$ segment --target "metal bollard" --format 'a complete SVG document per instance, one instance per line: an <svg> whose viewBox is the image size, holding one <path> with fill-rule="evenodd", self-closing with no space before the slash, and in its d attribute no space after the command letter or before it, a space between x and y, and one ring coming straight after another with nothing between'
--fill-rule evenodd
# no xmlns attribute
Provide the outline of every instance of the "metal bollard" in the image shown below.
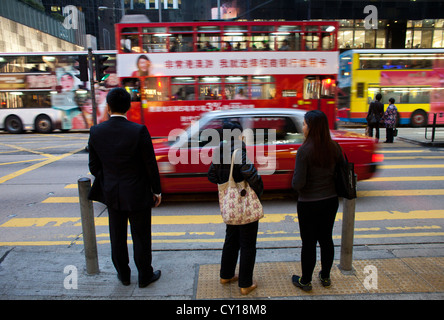
<svg viewBox="0 0 444 320"><path fill-rule="evenodd" d="M352 272L353 241L354 235L355 209L355 199L350 200L343 198L343 220L342 224L341 247L341 251L339 269L344 272Z"/></svg>
<svg viewBox="0 0 444 320"><path fill-rule="evenodd" d="M342 224L341 247L340 264L338 266L342 273L347 274L353 274L353 269L352 265L353 257L354 228L355 222L355 211L356 199L351 199L351 200L344 198L343 201L343 220Z"/></svg>
<svg viewBox="0 0 444 320"><path fill-rule="evenodd" d="M84 244L84 248L86 263L86 270L88 274L99 274L98 256L96 238L94 218L94 211L92 201L88 199L88 195L90 191L91 187L91 179L84 177L78 180L79 199L80 205L82 228Z"/></svg>

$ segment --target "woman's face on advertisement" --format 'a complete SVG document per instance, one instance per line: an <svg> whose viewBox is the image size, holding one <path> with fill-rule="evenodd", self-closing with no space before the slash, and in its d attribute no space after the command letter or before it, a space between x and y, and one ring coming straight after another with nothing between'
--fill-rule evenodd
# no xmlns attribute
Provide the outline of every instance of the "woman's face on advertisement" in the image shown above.
<svg viewBox="0 0 444 320"><path fill-rule="evenodd" d="M93 113L93 109L92 102L90 99L82 106L81 107L82 111L87 112L85 113L91 114Z"/></svg>
<svg viewBox="0 0 444 320"><path fill-rule="evenodd" d="M63 75L60 79L60 83L62 87L62 89L66 91L69 90L73 89L74 85L74 80L72 76L65 74L67 75Z"/></svg>
<svg viewBox="0 0 444 320"><path fill-rule="evenodd" d="M138 63L138 66L139 70L144 71L142 72L147 72L151 64L152 63L148 60L144 59L140 59Z"/></svg>

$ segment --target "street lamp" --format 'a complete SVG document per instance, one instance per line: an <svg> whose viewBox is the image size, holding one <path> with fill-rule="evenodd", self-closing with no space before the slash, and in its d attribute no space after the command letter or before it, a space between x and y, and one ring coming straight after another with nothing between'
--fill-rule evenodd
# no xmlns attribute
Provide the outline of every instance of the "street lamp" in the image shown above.
<svg viewBox="0 0 444 320"><path fill-rule="evenodd" d="M125 15L125 13L124 9L120 8L111 7L103 6L98 6L98 8L97 8L99 12L103 12L107 10L112 10L112 25L113 25L120 19ZM106 48L105 39L108 39L108 42L111 43L110 38L110 34L114 36L114 28L108 23L110 22L104 22L106 23L101 22L101 15L100 13L98 14L99 18L99 30L103 28L103 43ZM122 12L122 17L116 16L116 11L118 10Z"/></svg>
<svg viewBox="0 0 444 320"><path fill-rule="evenodd" d="M123 8L110 8L106 6L99 6L98 9L100 11L111 10L116 11L114 10L118 10L122 11L122 16L126 15L125 14L125 9ZM113 11L113 15L115 18L115 14Z"/></svg>

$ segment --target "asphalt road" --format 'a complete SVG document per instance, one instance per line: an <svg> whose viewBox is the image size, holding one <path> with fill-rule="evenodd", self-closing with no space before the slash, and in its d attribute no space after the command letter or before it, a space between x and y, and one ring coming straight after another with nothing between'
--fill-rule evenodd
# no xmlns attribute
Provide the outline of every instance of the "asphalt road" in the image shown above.
<svg viewBox="0 0 444 320"><path fill-rule="evenodd" d="M28 133L23 135L0 134L0 246L73 246L82 245L82 232L78 199L77 180L81 177L90 177L87 164L88 155L84 150L88 137L88 133L70 133L45 135ZM374 179L358 182L358 197L356 201L355 246L416 243L433 243L439 245L444 243L444 210L441 202L444 191L444 148L430 148L397 140L394 144L380 144L380 153L384 155L384 161ZM161 206L153 210L153 250L221 249L223 242L225 228L220 217L217 200L214 194L198 195L165 195ZM288 193L266 194L263 202L266 215L259 225L258 248L278 248L301 247L295 199ZM94 203L97 240L100 245L109 245L109 236L106 207L99 203ZM335 244L340 245L342 225L342 207L341 203L334 229Z"/></svg>

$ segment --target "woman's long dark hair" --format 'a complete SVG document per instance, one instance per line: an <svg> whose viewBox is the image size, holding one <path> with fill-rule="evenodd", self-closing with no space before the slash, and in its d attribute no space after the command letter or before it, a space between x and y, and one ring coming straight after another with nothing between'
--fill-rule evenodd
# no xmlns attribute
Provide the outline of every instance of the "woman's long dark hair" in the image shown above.
<svg viewBox="0 0 444 320"><path fill-rule="evenodd" d="M337 147L335 142L331 138L327 117L322 111L318 110L307 111L304 117L306 123L308 127L308 134L303 144L308 148L310 156L310 161L316 166L323 167L327 167L334 163L337 155Z"/></svg>

